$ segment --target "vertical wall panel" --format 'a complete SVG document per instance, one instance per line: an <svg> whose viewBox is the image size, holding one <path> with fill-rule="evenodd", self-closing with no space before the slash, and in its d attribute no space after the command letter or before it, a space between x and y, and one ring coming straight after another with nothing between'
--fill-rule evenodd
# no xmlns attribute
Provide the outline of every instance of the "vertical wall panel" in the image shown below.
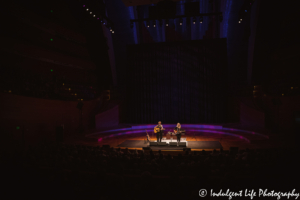
<svg viewBox="0 0 300 200"><path fill-rule="evenodd" d="M127 82L126 111L122 121L129 123L155 123L160 120L166 123L174 123L178 122L187 123L220 123L225 121L226 110L227 106L226 102L227 78L226 39L215 39L211 40L200 40L180 42L172 42L132 45L128 45L128 59Z"/></svg>

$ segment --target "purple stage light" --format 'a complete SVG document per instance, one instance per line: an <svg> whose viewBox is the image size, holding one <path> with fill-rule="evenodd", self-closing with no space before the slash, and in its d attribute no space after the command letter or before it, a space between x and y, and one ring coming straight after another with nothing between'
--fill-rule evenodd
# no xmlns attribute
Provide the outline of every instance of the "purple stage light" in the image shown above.
<svg viewBox="0 0 300 200"><path fill-rule="evenodd" d="M251 134L257 135L268 139L269 137L269 136L255 132L246 130L239 129L227 128L223 127L223 130L228 130L233 131L246 133Z"/></svg>
<svg viewBox="0 0 300 200"><path fill-rule="evenodd" d="M85 7L85 5L82 6Z"/></svg>
<svg viewBox="0 0 300 200"><path fill-rule="evenodd" d="M239 138L240 139L244 140L249 143L251 142L245 137L238 134L238 132L246 133L248 134L260 136L266 138L266 139L270 138L266 135L251 131L232 128L228 128L224 127L221 125L199 124L188 124L184 125L185 130L186 129L187 133L195 132L206 133L211 133L227 135ZM112 129L98 132L90 134L91 135L95 135L101 133L107 133L109 134L97 140L99 141L99 142L106 138L110 138L122 135L126 135L140 133L146 133L145 129L149 132L151 132L156 124L149 124L145 125L137 125L126 128ZM164 124L165 129L174 128L174 124Z"/></svg>
<svg viewBox="0 0 300 200"><path fill-rule="evenodd" d="M186 124L185 123L184 128L198 128L213 129L217 129L221 130L222 128L222 126L220 125L214 125L198 124ZM154 128L155 125L156 127L156 124L146 124L148 125L144 125L132 126L132 129L141 129ZM173 128L176 126L173 124L164 124L164 127L167 128Z"/></svg>
<svg viewBox="0 0 300 200"><path fill-rule="evenodd" d="M240 139L244 140L248 143L251 143L249 142L251 141L246 138L242 136L226 132L222 131L208 130L203 130L191 129L188 131L198 132L209 133L222 134L231 136L240 138ZM101 137L103 138L98 139L98 143L99 142L106 138L111 138L116 136L123 135L131 134L142 133L146 131L144 130L137 130L133 131L128 131L121 133L112 134L107 136Z"/></svg>

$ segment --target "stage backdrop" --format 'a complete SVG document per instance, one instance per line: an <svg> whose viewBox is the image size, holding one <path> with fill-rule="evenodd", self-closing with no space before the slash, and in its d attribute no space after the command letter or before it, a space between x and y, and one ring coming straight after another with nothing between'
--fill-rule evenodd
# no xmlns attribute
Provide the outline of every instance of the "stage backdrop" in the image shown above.
<svg viewBox="0 0 300 200"><path fill-rule="evenodd" d="M145 44L131 45L127 46L127 53L128 63L126 77L127 81L126 88L126 99L121 117L121 121L127 123L155 123L160 120L164 123L220 123L225 121L227 105L227 62L226 39L211 39L207 40L201 40Z"/></svg>

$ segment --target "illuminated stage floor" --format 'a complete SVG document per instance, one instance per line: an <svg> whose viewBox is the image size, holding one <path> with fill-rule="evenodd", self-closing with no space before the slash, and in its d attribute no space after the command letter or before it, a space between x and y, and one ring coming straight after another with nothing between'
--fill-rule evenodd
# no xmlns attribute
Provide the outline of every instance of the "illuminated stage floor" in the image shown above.
<svg viewBox="0 0 300 200"><path fill-rule="evenodd" d="M241 149L250 148L248 149L259 148L274 148L283 146L287 146L291 144L292 138L277 138L276 135L272 135L268 130L252 130L249 128L244 128L237 124L218 125L202 124L184 124L183 129L186 129L186 134L181 139L185 138L188 144L187 148L191 148L193 150L200 151L203 149L207 150L218 149L222 146L223 150L228 150L232 147L238 147ZM148 133L152 141L156 141L156 136L153 132L153 127L157 124L137 125L122 124L116 127L113 127L100 130L95 130L85 135L85 140L82 139L69 141L69 143L77 144L101 146L104 145L109 145L112 147L117 147L140 150L148 145L143 143ZM165 137L168 132L173 130L175 124L164 124L165 132L163 137ZM182 151L182 147L177 148L175 145L174 150ZM208 142L214 142L219 145L212 145ZM153 147L152 149L157 151L157 147ZM199 143L200 141L205 143ZM169 147L168 150L172 150Z"/></svg>
<svg viewBox="0 0 300 200"><path fill-rule="evenodd" d="M222 146L219 141L188 141L187 144L187 148L196 149L200 150L201 149L220 149ZM118 147L129 148L138 148L147 147L150 145L145 143L143 140L127 140L118 145ZM154 150L181 150L185 147L174 146L170 146L166 145L168 146L149 146Z"/></svg>

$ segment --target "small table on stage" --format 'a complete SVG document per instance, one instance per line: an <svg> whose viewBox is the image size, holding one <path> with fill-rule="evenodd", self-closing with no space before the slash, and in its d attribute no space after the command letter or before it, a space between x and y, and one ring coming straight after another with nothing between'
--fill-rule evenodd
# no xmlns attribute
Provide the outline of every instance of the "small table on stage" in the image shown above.
<svg viewBox="0 0 300 200"><path fill-rule="evenodd" d="M168 132L166 135L166 139L172 139L177 141L177 137L175 133L173 132ZM181 139L185 138L185 137L181 132Z"/></svg>

